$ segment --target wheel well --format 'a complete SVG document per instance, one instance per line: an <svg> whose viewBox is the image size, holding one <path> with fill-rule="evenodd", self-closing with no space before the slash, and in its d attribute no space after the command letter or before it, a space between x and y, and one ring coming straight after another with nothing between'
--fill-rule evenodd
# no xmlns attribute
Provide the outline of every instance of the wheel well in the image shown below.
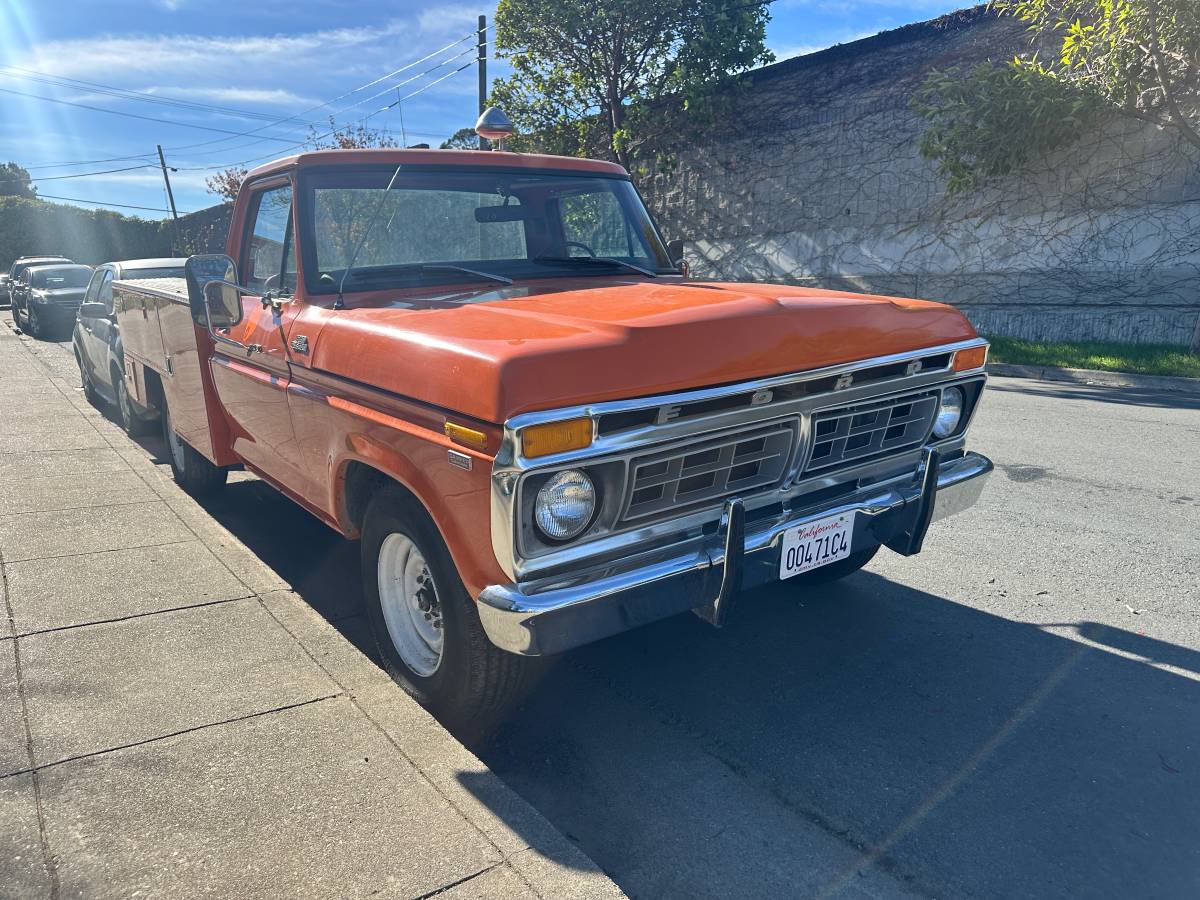
<svg viewBox="0 0 1200 900"><path fill-rule="evenodd" d="M351 461L346 467L343 479L344 483L341 505L350 536L357 535L361 530L371 497L379 490L389 483L400 483L379 470L360 462Z"/></svg>
<svg viewBox="0 0 1200 900"><path fill-rule="evenodd" d="M153 370L147 367L143 367L143 374L146 390L147 399L150 406L161 413L162 411L164 394L159 374Z"/></svg>

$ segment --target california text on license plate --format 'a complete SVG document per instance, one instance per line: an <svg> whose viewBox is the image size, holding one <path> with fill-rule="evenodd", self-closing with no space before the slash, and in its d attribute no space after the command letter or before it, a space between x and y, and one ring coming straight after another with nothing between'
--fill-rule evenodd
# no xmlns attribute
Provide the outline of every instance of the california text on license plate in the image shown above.
<svg viewBox="0 0 1200 900"><path fill-rule="evenodd" d="M789 529L783 534L779 578L785 579L820 567L849 556L851 551L855 513L849 512L827 517Z"/></svg>

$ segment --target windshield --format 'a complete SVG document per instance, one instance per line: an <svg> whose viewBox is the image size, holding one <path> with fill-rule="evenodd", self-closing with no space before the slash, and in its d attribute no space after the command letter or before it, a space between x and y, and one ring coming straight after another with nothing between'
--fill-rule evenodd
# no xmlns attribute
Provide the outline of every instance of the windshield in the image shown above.
<svg viewBox="0 0 1200 900"><path fill-rule="evenodd" d="M90 279L91 271L88 267L64 267L60 268L47 268L34 271L31 276L31 287L42 288L52 290L85 287Z"/></svg>
<svg viewBox="0 0 1200 900"><path fill-rule="evenodd" d="M396 169L374 167L313 173L304 183L305 260L309 270L318 274L307 281L313 293L335 293L350 260L355 259L345 291L476 280L470 272L434 266L457 266L508 278L574 277L628 273L630 264L656 273L675 272L654 225L632 185L626 180L577 174L534 174L480 171L401 170L389 192L385 190Z"/></svg>

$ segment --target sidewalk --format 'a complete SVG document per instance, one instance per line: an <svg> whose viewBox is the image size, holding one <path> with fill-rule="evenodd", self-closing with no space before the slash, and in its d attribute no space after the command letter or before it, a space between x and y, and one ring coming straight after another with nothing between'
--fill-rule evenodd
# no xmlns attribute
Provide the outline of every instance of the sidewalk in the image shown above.
<svg viewBox="0 0 1200 900"><path fill-rule="evenodd" d="M397 897L614 897L621 893L589 860L432 719L244 546L172 483L168 471L84 401L76 383L39 359L40 349L13 334L7 314L0 318L0 567L4 606L0 621L0 897L214 896Z"/></svg>

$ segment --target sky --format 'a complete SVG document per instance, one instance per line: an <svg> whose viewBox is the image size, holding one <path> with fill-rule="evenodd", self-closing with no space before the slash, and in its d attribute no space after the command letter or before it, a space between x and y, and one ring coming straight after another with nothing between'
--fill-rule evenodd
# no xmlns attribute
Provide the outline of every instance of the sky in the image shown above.
<svg viewBox="0 0 1200 900"><path fill-rule="evenodd" d="M216 203L204 179L229 164L246 162L247 168L293 152L314 127L325 133L332 113L340 126L362 121L412 142L436 144L477 118L477 88L473 34L480 13L492 21L496 2L415 0L0 0L0 161L12 160L30 169L41 195L88 207L104 206L147 218L164 218L168 205L155 147L162 144L180 214ZM782 60L969 6L971 0L775 0L767 35L769 48ZM507 74L502 61L489 61L489 76ZM400 106L378 112L399 98Z"/></svg>

